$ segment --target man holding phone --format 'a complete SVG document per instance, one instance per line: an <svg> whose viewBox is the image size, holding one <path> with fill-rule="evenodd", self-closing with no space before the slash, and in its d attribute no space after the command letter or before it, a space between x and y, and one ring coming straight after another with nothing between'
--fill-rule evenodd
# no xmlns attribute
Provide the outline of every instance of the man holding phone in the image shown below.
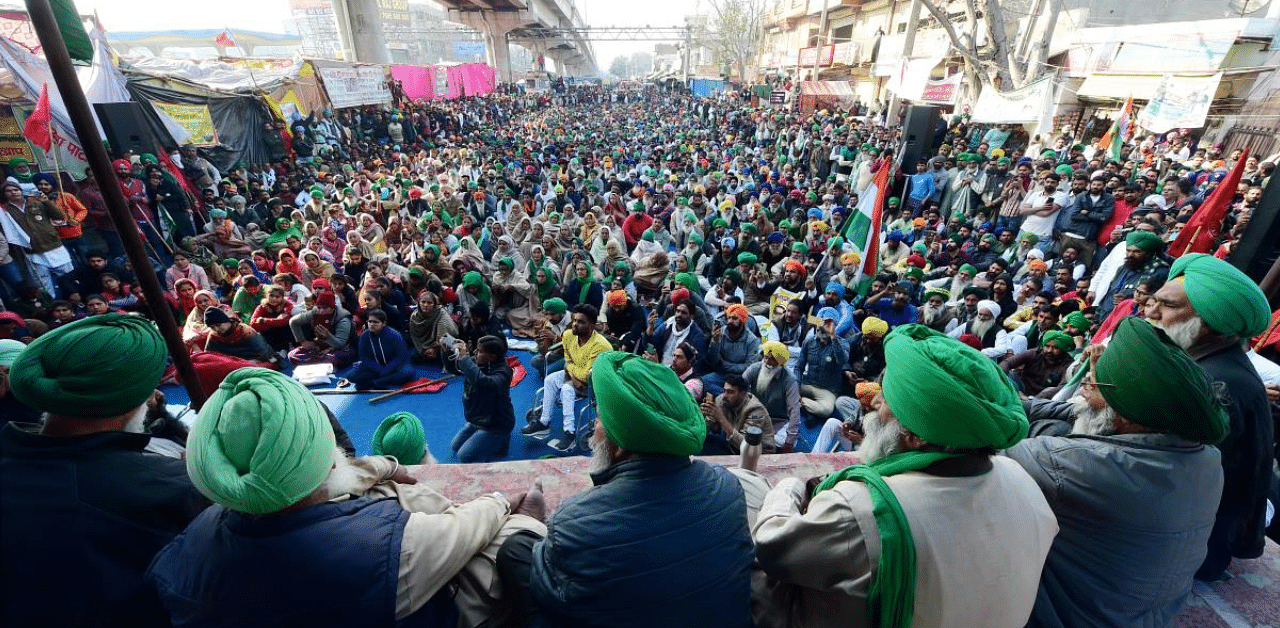
<svg viewBox="0 0 1280 628"><path fill-rule="evenodd" d="M1046 172L1042 177L1042 185L1026 196L1020 207L1019 214L1025 217L1022 226L1021 234L1031 233L1039 237L1039 247L1043 250L1049 250L1054 244L1052 236L1058 214L1067 201L1067 193L1057 190L1060 179L1058 173Z"/></svg>
<svg viewBox="0 0 1280 628"><path fill-rule="evenodd" d="M2 184L5 201L4 211L0 213L0 227L11 251L20 250L28 261L45 291L57 298L67 295L59 292L55 280L74 272L74 267L69 253L63 245L54 223L66 220L64 214L40 192L28 197L17 182L10 180Z"/></svg>

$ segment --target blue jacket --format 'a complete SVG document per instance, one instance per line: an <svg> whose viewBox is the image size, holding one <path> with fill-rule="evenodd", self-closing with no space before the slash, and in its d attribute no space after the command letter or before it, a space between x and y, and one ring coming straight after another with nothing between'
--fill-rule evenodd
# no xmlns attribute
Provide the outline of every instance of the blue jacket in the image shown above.
<svg viewBox="0 0 1280 628"><path fill-rule="evenodd" d="M662 456L627 459L592 477L595 487L564 502L548 523L548 536L533 546L530 585L530 595L550 624L586 628L652 628L656 626L687 626L701 628L746 628L750 626L750 568L755 554L747 523L744 494L737 479L724 468L683 457Z"/></svg>
<svg viewBox="0 0 1280 628"><path fill-rule="evenodd" d="M408 365L411 354L403 337L399 332L388 326L376 334L368 330L360 335L358 343L358 356L362 365L368 368L372 368L383 374L388 374L396 372Z"/></svg>
<svg viewBox="0 0 1280 628"><path fill-rule="evenodd" d="M402 622L395 621L402 536L410 515L396 500L363 498L342 502L325 502L291 514L257 517L231 511L216 505L203 512L184 532L157 555L147 574L172 618L174 626L220 626L241 628L291 626L448 626L447 619L456 614L446 588Z"/></svg>

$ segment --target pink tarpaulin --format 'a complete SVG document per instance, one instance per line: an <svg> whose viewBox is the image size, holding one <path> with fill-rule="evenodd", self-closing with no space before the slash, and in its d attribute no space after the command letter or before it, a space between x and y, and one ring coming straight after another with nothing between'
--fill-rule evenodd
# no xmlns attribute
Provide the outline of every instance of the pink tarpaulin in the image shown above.
<svg viewBox="0 0 1280 628"><path fill-rule="evenodd" d="M405 94L412 99L453 99L465 96L483 95L493 92L496 87L496 70L487 64L480 63L426 66L392 65L392 77L402 82Z"/></svg>

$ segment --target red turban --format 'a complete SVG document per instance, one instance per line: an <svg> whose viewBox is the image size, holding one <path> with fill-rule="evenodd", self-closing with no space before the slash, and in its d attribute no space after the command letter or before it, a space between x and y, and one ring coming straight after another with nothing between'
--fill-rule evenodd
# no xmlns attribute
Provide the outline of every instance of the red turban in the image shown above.
<svg viewBox="0 0 1280 628"><path fill-rule="evenodd" d="M671 292L670 296L670 300L673 306L677 306L690 299L690 293L688 289L682 287Z"/></svg>
<svg viewBox="0 0 1280 628"><path fill-rule="evenodd" d="M784 265L784 269L797 272L802 277L807 275L807 270L802 263L793 259L789 259Z"/></svg>
<svg viewBox="0 0 1280 628"><path fill-rule="evenodd" d="M625 307L628 299L627 293L623 290L613 290L608 293L607 298L607 305L612 308L619 309Z"/></svg>

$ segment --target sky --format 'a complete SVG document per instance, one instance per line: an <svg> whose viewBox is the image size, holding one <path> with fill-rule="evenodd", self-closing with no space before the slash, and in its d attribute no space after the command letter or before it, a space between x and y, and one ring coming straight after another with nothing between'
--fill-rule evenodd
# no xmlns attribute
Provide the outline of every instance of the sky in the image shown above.
<svg viewBox="0 0 1280 628"><path fill-rule="evenodd" d="M108 31L133 31L214 28L238 28L271 32L284 32L283 23L291 17L287 0L216 0L212 2L184 2L180 0L75 0L82 13L96 12ZM616 0L576 0L579 11L586 23L595 26L641 27L648 26L681 26L685 14L697 12L699 0L646 0L641 3L620 2ZM593 42L600 69L607 69L614 56L640 51L653 51L654 42Z"/></svg>

